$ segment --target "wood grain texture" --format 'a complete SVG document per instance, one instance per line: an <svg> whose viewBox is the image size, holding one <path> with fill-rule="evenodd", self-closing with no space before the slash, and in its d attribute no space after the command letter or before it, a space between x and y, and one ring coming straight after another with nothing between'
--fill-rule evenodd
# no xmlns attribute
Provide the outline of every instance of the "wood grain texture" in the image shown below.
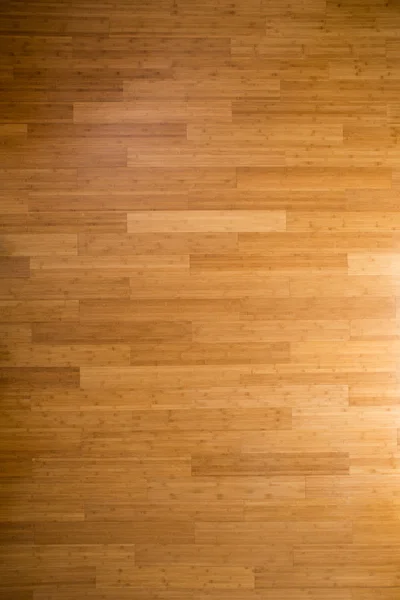
<svg viewBox="0 0 400 600"><path fill-rule="evenodd" d="M400 600L400 53L398 39L400 12L396 2L381 0L202 0L114 0L3 0L0 23L0 598L12 600Z"/></svg>

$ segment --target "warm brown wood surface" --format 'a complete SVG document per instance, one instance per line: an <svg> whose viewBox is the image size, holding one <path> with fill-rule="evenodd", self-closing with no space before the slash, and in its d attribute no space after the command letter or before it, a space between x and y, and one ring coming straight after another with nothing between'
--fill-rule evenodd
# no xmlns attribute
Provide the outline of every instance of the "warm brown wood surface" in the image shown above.
<svg viewBox="0 0 400 600"><path fill-rule="evenodd" d="M2 0L0 11L0 376L0 598L8 600L400 600L400 594L400 40L400 5L391 0Z"/></svg>

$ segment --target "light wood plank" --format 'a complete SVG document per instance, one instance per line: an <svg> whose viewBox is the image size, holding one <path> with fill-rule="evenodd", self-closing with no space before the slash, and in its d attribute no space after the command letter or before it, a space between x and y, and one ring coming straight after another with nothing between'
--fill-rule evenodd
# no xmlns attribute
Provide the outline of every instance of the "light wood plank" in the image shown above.
<svg viewBox="0 0 400 600"><path fill-rule="evenodd" d="M175 232L222 232L255 231L284 231L286 228L285 211L260 212L256 211L197 211L187 212L183 220L180 212L165 211L161 214L153 212L137 212L128 214L128 233L158 232L162 233Z"/></svg>

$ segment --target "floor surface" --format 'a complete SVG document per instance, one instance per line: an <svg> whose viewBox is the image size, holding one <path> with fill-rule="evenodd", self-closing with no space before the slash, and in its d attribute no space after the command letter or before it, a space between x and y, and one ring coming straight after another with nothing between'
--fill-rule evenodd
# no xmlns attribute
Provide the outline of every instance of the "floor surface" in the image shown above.
<svg viewBox="0 0 400 600"><path fill-rule="evenodd" d="M400 600L400 315L400 4L381 0L58 0L2 0L0 20L0 322L1 345L0 476L0 595L3 600Z"/></svg>

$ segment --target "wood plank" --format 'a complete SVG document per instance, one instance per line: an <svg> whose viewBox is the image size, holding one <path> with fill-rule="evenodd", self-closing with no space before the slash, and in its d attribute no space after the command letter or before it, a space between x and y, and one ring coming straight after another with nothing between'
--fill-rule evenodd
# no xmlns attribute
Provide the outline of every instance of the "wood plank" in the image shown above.
<svg viewBox="0 0 400 600"><path fill-rule="evenodd" d="M2 544L28 544L33 542L33 528L31 523L24 524L14 523L8 523L0 525L0 539Z"/></svg>
<svg viewBox="0 0 400 600"><path fill-rule="evenodd" d="M175 343L135 344L131 346L131 365L172 365L195 364L199 365L207 363L211 365L218 364L262 364L279 362L281 363L290 361L289 343L271 343L267 344L259 343L250 344L208 343Z"/></svg>
<svg viewBox="0 0 400 600"><path fill-rule="evenodd" d="M82 454L86 457L109 457L145 455L157 457L162 456L188 456L200 447L207 451L217 447L228 452L233 451L239 451L242 443L243 433L234 430L223 432L219 430L206 432L198 430L190 431L177 430L168 432L167 426L166 413L159 415L148 415L150 429L141 432L137 430L132 441L132 428L125 427L116 431L112 445L108 444L108 439L102 432L102 427L85 430L82 447ZM135 500L132 496L137 490L129 488L129 496L119 497L127 502ZM146 499L147 487L143 488L139 487L140 497L136 499L142 501ZM214 497L213 502L217 502L222 498ZM108 494L109 501L112 501L112 494ZM161 417L162 430L158 424ZM119 494L124 494L123 490L119 489ZM229 502L229 497L225 497L225 501ZM304 496L304 480L302 491ZM185 501L191 502L194 498Z"/></svg>
<svg viewBox="0 0 400 600"><path fill-rule="evenodd" d="M226 143L230 141L237 143L253 145L259 143L271 143L271 145L300 144L312 143L316 145L334 145L343 141L342 125L336 124L308 124L296 123L296 127L284 127L279 123L270 123L266 126L243 123L239 130L235 124L224 124L202 125L188 124L187 135L188 140L200 143L207 143L208 146L222 142Z"/></svg>
<svg viewBox="0 0 400 600"><path fill-rule="evenodd" d="M357 123L357 117L366 115L370 108L369 118L373 118L373 122L378 123L387 121L384 101L369 102L360 97L355 99L347 99L344 95L336 101L297 98L297 102L291 97L278 101L274 99L242 98L235 98L232 103L233 117L238 120L248 118L252 120L258 120L262 118L285 120L288 125L304 121L311 122L313 117L317 120L325 120L339 115L342 123ZM315 59L324 59L334 49L343 53L350 52L350 49L344 48L340 35L317 36L312 41L308 38L306 45L302 50L306 55L316 54ZM269 37L237 38L238 43L251 49L251 54L254 54L254 46L263 44L267 50L270 50L269 41L275 46L275 51L281 52L282 47L289 46L291 53L296 46L291 44L293 40L275 36ZM351 39L352 47L360 49L362 42L372 51L372 45L386 51L383 35L381 38L369 36L363 40L359 33ZM281 68L285 66L310 67L310 61L298 57L297 65L294 60L280 62ZM296 76L297 69L292 69L292 77L288 76L286 71L285 83L294 88L294 80L299 80ZM312 6L308 3L303 3L304 11ZM268 63L274 64L273 59L268 58ZM232 45L232 51L234 51L235 40ZM307 82L303 80L306 87ZM311 86L313 82L308 82Z"/></svg>
<svg viewBox="0 0 400 600"><path fill-rule="evenodd" d="M70 56L72 48L72 40L71 36L41 35L37 31L35 35L24 35L20 33L13 34L12 32L7 32L2 34L1 39L3 42L7 41L7 46L10 52L24 57L37 55L41 57L52 56L56 53L65 58ZM14 14L19 13L22 17L24 10L20 11L17 4L13 3ZM11 8L11 2L6 4Z"/></svg>
<svg viewBox="0 0 400 600"><path fill-rule="evenodd" d="M57 257L51 256L31 258L30 264L33 274L41 277L52 276L59 274L65 274L78 277L88 274L95 274L100 277L112 277L112 278L128 276L135 272L154 269L161 270L165 269L172 270L188 270L189 266L189 257L186 255L175 255L171 256L165 255L156 256L142 255L137 255L129 257L118 256L114 256L107 254L107 256L93 258L92 256L66 256Z"/></svg>
<svg viewBox="0 0 400 600"><path fill-rule="evenodd" d="M130 349L128 345L102 345L98 344L92 345L80 345L76 346L72 345L32 344L15 344L8 348L0 358L0 365L5 366L32 367L78 367L81 365L130 365Z"/></svg>
<svg viewBox="0 0 400 600"><path fill-rule="evenodd" d="M225 59L229 58L230 50L229 38L191 37L164 37L154 35L150 37L141 36L135 37L128 35L111 35L105 39L97 38L95 36L77 37L73 39L74 55L82 59L92 57L98 60L99 54L110 59L118 57L125 61L128 56L130 60L139 56L142 60L149 59L157 60L162 58L166 60L173 59L179 62L186 61L196 62L199 55L204 60L221 58ZM168 7L172 6L167 2Z"/></svg>
<svg viewBox="0 0 400 600"><path fill-rule="evenodd" d="M21 256L19 257L13 257L5 256L0 258L0 279L19 278L29 278L30 274L30 261L28 257Z"/></svg>
<svg viewBox="0 0 400 600"><path fill-rule="evenodd" d="M20 234L8 234L1 236L2 252L6 253L11 256L73 256L77 254L77 234L45 234L47 233L37 234L22 233Z"/></svg>
<svg viewBox="0 0 400 600"><path fill-rule="evenodd" d="M256 151L249 153L245 144L241 145L228 146L222 142L217 145L205 144L189 141L165 140L154 150L143 152L143 145L138 142L132 142L128 148L127 157L128 167L197 167L214 166L217 156L220 167L230 167L233 163L240 167L251 167L267 164L278 166L285 164L285 156L279 146L268 150L262 147Z"/></svg>
<svg viewBox="0 0 400 600"><path fill-rule="evenodd" d="M390 506L394 511L399 503L373 500L369 502L363 499L349 499L345 505L339 504L334 498L324 497L314 499L309 498L286 501L267 500L263 502L248 502L245 506L245 520L266 522L273 521L315 521L332 521L352 519L356 516L361 519L378 518L384 520L388 518L387 510ZM318 546L302 545L293 547L300 552L304 549L317 552L321 551L321 562L325 550L331 555L330 551L334 546ZM340 547L344 554L335 550L336 559L333 559L333 564L342 564L347 562L340 557L346 556L346 550L351 556L353 545L344 545ZM296 560L296 565L301 563ZM367 546L363 547L368 550Z"/></svg>
<svg viewBox="0 0 400 600"><path fill-rule="evenodd" d="M112 102L75 102L73 109L73 123L97 124L138 123L160 122L179 123L203 122L209 120L231 121L231 105L230 100L220 99L212 99L206 104L195 98L178 100L171 99L167 105L155 96L147 98L133 99L136 101L116 103Z"/></svg>
<svg viewBox="0 0 400 600"><path fill-rule="evenodd" d="M258 255L267 256L270 252L286 254L303 252L308 253L317 251L335 253L357 252L367 248L374 247L378 250L390 250L397 242L396 236L391 233L381 233L359 232L356 238L345 232L297 232L271 233L260 233L254 232L238 234L238 250L245 255ZM293 194L282 195L282 203L291 199ZM312 196L304 194L310 203L314 200ZM297 210L303 213L300 201ZM295 202L293 202L291 210L296 211ZM341 203L346 201L340 198L336 201ZM318 200L320 204L324 201L323 197ZM329 211L329 204L325 209ZM314 204L318 202L317 197Z"/></svg>
<svg viewBox="0 0 400 600"><path fill-rule="evenodd" d="M337 546L331 545L316 548L308 545L299 546L294 549L294 561L297 566L311 566L315 564L321 566L325 565L330 567L352 565L356 568L360 566L386 566L391 565L398 566L399 562L399 550L397 546L385 545L380 545L374 546L362 544L353 544L348 546L344 545Z"/></svg>
<svg viewBox="0 0 400 600"><path fill-rule="evenodd" d="M356 360L358 365L371 365L391 359L395 360L395 355L399 345L397 341L377 341L373 340L363 341L350 340L345 342L338 343L334 341L332 342L295 342L291 344L291 356L292 362L316 362L319 364L328 364L335 361L346 361L350 366L352 361Z"/></svg>
<svg viewBox="0 0 400 600"><path fill-rule="evenodd" d="M400 400L400 388L398 385L388 386L384 389L371 385L358 384L356 385L350 386L349 393L349 401L351 406L390 406L399 404Z"/></svg>
<svg viewBox="0 0 400 600"><path fill-rule="evenodd" d="M331 340L348 340L350 335L350 326L348 320L298 319L293 320L282 318L286 315L279 315L280 319L266 320L262 319L236 320L228 319L216 323L209 320L193 323L193 338L199 342L238 342L245 343L279 342Z"/></svg>
<svg viewBox="0 0 400 600"><path fill-rule="evenodd" d="M210 455L196 454L192 456L192 475L199 476L219 475L223 476L254 475L305 475L322 474L331 475L349 472L349 456L344 453L309 453L301 454L291 453L261 454L220 455L214 453Z"/></svg>
<svg viewBox="0 0 400 600"><path fill-rule="evenodd" d="M264 430L285 429L290 429L291 425L291 413L290 409L284 408L254 408L249 410L241 409L203 409L194 411L189 414L185 410L181 411L171 411L169 422L172 429L176 429L183 430L187 429L210 430L252 430L257 422L259 428Z"/></svg>
<svg viewBox="0 0 400 600"><path fill-rule="evenodd" d="M48 85L40 85L36 88L31 83L25 86L23 82L17 80L13 80L2 93L2 99L6 102L12 104L16 103L23 93L24 95L24 101L34 104L52 103L56 104L67 103L71 106L74 101L91 101L95 100L117 102L121 100L123 96L123 90L120 82L112 87L111 82L104 82L103 89L99 89L96 85L92 90L90 85L87 86L77 87L77 83L63 84L56 83L49 89ZM53 57L45 57L41 59L41 64L50 68L57 66L57 60ZM37 58L33 57L24 57L24 64L30 68L35 69L37 65ZM71 64L71 69L74 65L74 58L67 61ZM40 122L46 119L44 117L37 121L34 118L31 122ZM72 119L61 121L65 123L72 123ZM94 67L100 66L95 63Z"/></svg>
<svg viewBox="0 0 400 600"><path fill-rule="evenodd" d="M0 178L4 190L15 192L21 190L38 191L46 189L56 191L61 184L64 189L72 189L76 187L77 183L77 168L64 168L57 169L31 169L27 168L11 169L0 168Z"/></svg>
<svg viewBox="0 0 400 600"><path fill-rule="evenodd" d="M78 212L71 210L58 211L46 212L33 211L27 214L7 215L8 219L4 218L1 229L6 233L41 233L46 234L50 233L69 234L74 234L87 232L126 233L126 213L119 211Z"/></svg>
<svg viewBox="0 0 400 600"><path fill-rule="evenodd" d="M111 391L101 392L97 390L93 392L82 390L66 390L56 386L37 394L33 392L31 396L31 409L40 411L47 410L56 411L60 410L73 412L81 410L92 411L108 411L119 410L123 411L127 410L150 409L157 406L162 407L157 404L157 397L162 396L162 391L158 395L156 390L149 393L129 390L125 392L121 391ZM167 402L165 408L169 407Z"/></svg>
<svg viewBox="0 0 400 600"><path fill-rule="evenodd" d="M18 23L16 24L11 14L3 17L0 22L0 32L11 32L24 34L42 34L53 35L93 33L108 33L109 24L107 19L103 17L93 17L93 20L88 14L86 17L78 16L47 16L45 23L38 17L34 16L28 12L28 14L18 15Z"/></svg>
<svg viewBox="0 0 400 600"><path fill-rule="evenodd" d="M282 571L278 573L274 573L267 569L260 568L256 573L256 588L272 588L276 587L285 588L289 585L295 588L300 587L320 587L324 586L350 588L369 587L373 588L382 587L392 587L397 586L399 577L399 571L397 566L392 567L388 566L380 567L356 567L352 566L342 566L334 568L314 567L310 569L304 566Z"/></svg>
<svg viewBox="0 0 400 600"><path fill-rule="evenodd" d="M22 191L8 189L10 190L0 191L0 210L1 214L21 214L27 213L28 209L27 200L27 194ZM3 185L5 184L4 179L4 175L2 175L1 180Z"/></svg>
<svg viewBox="0 0 400 600"><path fill-rule="evenodd" d="M381 411L373 407L363 409L356 407L347 407L333 410L323 408L318 410L303 408L293 410L293 420L296 424L296 428L301 429L307 429L311 417L314 429L325 428L330 425L334 426L336 425L344 429L353 427L353 414L359 421L360 428L370 429L370 426L374 424L379 428L386 428L390 429L393 425L397 426L398 414L396 407L388 407L385 411Z"/></svg>
<svg viewBox="0 0 400 600"><path fill-rule="evenodd" d="M98 257L104 255L148 255L157 256L161 261L163 256L198 254L202 254L210 250L217 252L234 252L237 247L237 236L236 232L220 233L191 233L174 232L170 233L150 233L116 234L88 233L79 235L79 253L83 255L89 255ZM163 203L165 209L168 209L167 200Z"/></svg>
<svg viewBox="0 0 400 600"><path fill-rule="evenodd" d="M0 152L2 163L5 168L61 168L66 165L70 168L85 167L124 167L127 163L126 147L122 139L109 138L103 145L96 140L89 138L82 144L79 139L71 138L51 138L48 143L44 144L40 141L29 137L26 142L16 141L12 144L2 145ZM11 119L16 120L13 114Z"/></svg>
<svg viewBox="0 0 400 600"><path fill-rule="evenodd" d="M324 452L328 451L339 452L348 452L358 456L371 455L371 449L377 452L384 450L388 453L397 451L397 437L394 429L382 428L384 429L364 428L359 430L347 427L340 430L331 430L326 422L325 427L315 428L311 425L301 431L296 430L271 432L253 431L251 438L242 441L241 449L245 452L255 453L267 451L273 452L276 447L283 447L289 445L293 452L306 452L309 447L309 442L312 438L314 451ZM324 479L316 477L310 479L310 485L314 482L322 481L328 485L329 478ZM336 482L332 479L332 486Z"/></svg>
<svg viewBox="0 0 400 600"><path fill-rule="evenodd" d="M70 387L75 388L79 386L79 368L60 368L28 367L22 368L14 367L4 367L0 368L0 374L2 385L6 388L14 386L29 390L33 388L44 387L52 385L57 382L61 387Z"/></svg>
<svg viewBox="0 0 400 600"><path fill-rule="evenodd" d="M68 299L72 300L96 298L128 298L130 289L129 286L129 279L126 277L114 277L104 278L97 276L92 272L89 274L86 273L79 277L67 275L52 275L48 278L33 274L31 278L20 279L16 278L9 278L2 281L2 288L0 292L0 298L6 300L23 300L28 297L32 300L55 300Z"/></svg>
<svg viewBox="0 0 400 600"><path fill-rule="evenodd" d="M215 232L262 231L284 231L286 228L285 211L260 212L256 211L194 211L186 213L183 220L180 212L164 211L162 214L151 212L142 212L128 213L128 233L143 232L155 233L182 232Z"/></svg>
<svg viewBox="0 0 400 600"><path fill-rule="evenodd" d="M196 544L175 545L171 544L162 546L158 545L147 545L137 544L135 555L136 565L161 565L194 564L207 566L211 563L215 565L223 565L249 566L266 563L277 568L288 567L292 565L292 554L290 550L281 546L267 548L262 545L246 545L226 544L222 545Z"/></svg>
<svg viewBox="0 0 400 600"><path fill-rule="evenodd" d="M393 278L379 272L378 274L351 273L350 275L341 273L321 273L293 274L290 279L290 288L291 294L295 297L305 297L309 298L322 297L356 297L373 295L377 289L384 295L391 296L397 293L398 285ZM349 273L351 269L349 266Z"/></svg>
<svg viewBox="0 0 400 600"><path fill-rule="evenodd" d="M305 271L310 274L323 272L335 275L340 272L347 273L347 255L343 253L333 253L320 251L317 255L314 253L300 252L274 253L273 251L266 256L253 253L250 255L245 255L237 253L231 254L200 254L192 256L190 262L190 266L193 272L206 270L229 271L251 270L252 272L259 271L289 274L297 274Z"/></svg>
<svg viewBox="0 0 400 600"><path fill-rule="evenodd" d="M372 253L349 253L349 273L360 276L371 275L381 275L396 278L397 272L397 258L396 254L388 253L381 255L378 253L370 252ZM393 229L397 226L393 223Z"/></svg>
<svg viewBox="0 0 400 600"><path fill-rule="evenodd" d="M393 359L380 366L355 365L349 366L337 361L320 365L314 362L289 363L278 364L271 368L269 365L254 365L251 373L243 373L240 378L243 385L264 385L285 384L289 383L302 385L311 383L349 385L357 384L361 379L365 382L371 384L392 385L397 382L396 372Z"/></svg>
<svg viewBox="0 0 400 600"><path fill-rule="evenodd" d="M282 97L285 101L293 97L294 93L299 100L330 102L337 100L342 101L365 101L370 102L386 100L390 102L396 98L398 87L397 81L389 80L381 84L375 95L368 95L370 82L368 80L355 78L354 80L344 80L310 81L285 81L282 86L281 91Z"/></svg>
<svg viewBox="0 0 400 600"><path fill-rule="evenodd" d="M115 138L119 137L150 138L155 142L160 141L164 138L171 138L186 139L186 126L182 123L123 123L123 125L113 123L107 124L102 123L98 124L84 124L80 123L66 124L54 124L46 122L45 123L29 124L29 126L25 126L25 131L20 131L20 133L28 133L29 137L38 138L49 138L58 137L62 138L69 137L77 138L81 137L88 138L99 138L108 137ZM8 135L7 130L3 130L0 126L0 135ZM7 127L18 127L15 125L11 125ZM101 72L96 73L98 77Z"/></svg>
<svg viewBox="0 0 400 600"><path fill-rule="evenodd" d="M148 522L166 519L177 519L190 522L194 520L199 521L219 520L238 521L243 520L243 503L232 504L228 501L218 501L213 502L201 503L180 502L172 504L168 502L151 503L147 502L142 503L134 502L119 502L115 504L96 502L90 502L86 503L85 519L100 522L111 520L130 521L138 515ZM187 543L181 548L189 550L187 556L190 563L190 547ZM150 562L144 556L142 561L138 560L138 553L136 559L137 564ZM154 544L152 548L158 557L160 548ZM168 559L168 554L165 554L166 562L175 562ZM163 545L161 549L167 550L167 545ZM157 559L157 564L163 559ZM211 551L210 547L206 548Z"/></svg>
<svg viewBox="0 0 400 600"><path fill-rule="evenodd" d="M141 566L133 567L129 562L121 563L120 568L110 567L104 568L98 578L99 586L127 586L131 589L141 588L154 589L190 589L195 584L196 588L204 590L237 589L254 589L254 575L252 569L245 567L217 566L201 566L171 565L164 568L157 566Z"/></svg>
<svg viewBox="0 0 400 600"><path fill-rule="evenodd" d="M332 497L341 498L339 497L353 498L376 499L388 501L390 507L390 501L398 499L399 495L398 490L399 479L398 472L394 474L357 474L349 478L338 476L322 476L306 477L306 489L307 497L311 498Z"/></svg>
<svg viewBox="0 0 400 600"><path fill-rule="evenodd" d="M27 124L15 124L9 123L11 124L4 124L0 125L0 138L7 137L26 137L27 131Z"/></svg>
<svg viewBox="0 0 400 600"><path fill-rule="evenodd" d="M5 323L20 323L48 321L48 322L61 321L75 321L78 317L78 311L79 309L77 300L2 300L0 303L0 320Z"/></svg>
<svg viewBox="0 0 400 600"><path fill-rule="evenodd" d="M71 104L35 102L21 102L17 104L12 102L1 102L0 105L1 122L10 124L17 123L39 123L44 121L48 121L52 123L67 123L72 121L73 112Z"/></svg>
<svg viewBox="0 0 400 600"><path fill-rule="evenodd" d="M380 588L374 587L376 588L355 589L353 592L353 596L354 600L372 600L374 593L375 597L378 593L379 600L394 600L399 591L400 587L394 587L390 588L378 587Z"/></svg>
<svg viewBox="0 0 400 600"><path fill-rule="evenodd" d="M393 318L395 309L393 297L356 296L358 297L334 298L315 297L311 300L307 298L290 298L272 299L250 298L243 301L243 314L247 317L260 318L260 317L286 320L309 319L318 320L329 314L330 319L353 319L364 318L368 319Z"/></svg>
<svg viewBox="0 0 400 600"><path fill-rule="evenodd" d="M14 68L14 77L4 94L4 101L15 102L21 94L25 93L24 100L31 102L49 102L60 103L90 100L104 100L117 101L122 100L123 78L124 72L110 68L105 67L100 78L99 65L84 65L79 69L72 58L72 52L70 57L64 57L64 65L60 67L59 63L51 56L41 58L39 70L33 56L23 58L23 66L17 64ZM134 76L135 69L127 69L125 74Z"/></svg>
<svg viewBox="0 0 400 600"><path fill-rule="evenodd" d="M143 193L125 190L120 192L108 191L94 191L80 188L69 190L65 189L59 191L57 195L57 205L54 204L53 194L45 190L41 192L34 191L29 193L29 207L30 211L46 212L67 211L97 211L95 215L95 221L98 225L102 218L109 216L103 211L116 211L121 212L139 210L184 210L188 208L188 199L186 193L173 193L165 192ZM122 231L115 238L122 240L131 236L122 235ZM109 233L111 241L113 232ZM80 237L86 235L81 232ZM104 236L109 235L104 231ZM78 214L83 217L81 212Z"/></svg>
<svg viewBox="0 0 400 600"><path fill-rule="evenodd" d="M177 458L169 457L165 459L158 457L143 458L131 458L109 459L104 461L105 475L110 476L114 473L126 477L131 477L141 479L151 478L157 476L164 478L172 477L174 473L179 476L190 476L190 458ZM92 480L97 475L97 464L96 460L90 459L64 459L52 458L50 459L37 459L34 464L33 471L36 478L41 481L45 480L50 481L54 481L68 479L74 479L77 475L87 481Z"/></svg>
<svg viewBox="0 0 400 600"><path fill-rule="evenodd" d="M289 297L289 278L283 274L274 275L267 271L261 271L242 270L233 272L211 271L196 272L192 270L188 272L180 271L170 272L168 279L163 279L160 272L134 273L130 280L132 298L155 299L163 298L168 299L220 299L227 298L237 300L250 292L252 297Z"/></svg>
<svg viewBox="0 0 400 600"><path fill-rule="evenodd" d="M39 586L58 582L71 583L78 582L82 584L89 583L94 584L96 571L94 567L83 566L79 566L71 568L65 567L63 568L59 566L56 570L53 566L46 569L44 566L38 568L35 563L31 569L27 568L22 576L17 570L5 569L2 575L2 581L5 586Z"/></svg>
<svg viewBox="0 0 400 600"><path fill-rule="evenodd" d="M197 210L302 210L344 210L347 206L347 201L350 191L336 191L322 190L317 192L297 190L269 190L267 195L264 191L254 189L246 190L236 188L231 190L221 190L216 193L202 193L198 191L190 194L190 208ZM249 237L260 237L267 238L272 241L275 236L254 232L250 232ZM289 241L292 236L278 236L285 241ZM276 156L280 155L274 150Z"/></svg>
<svg viewBox="0 0 400 600"><path fill-rule="evenodd" d="M24 523L36 520L43 522L51 522L58 521L69 522L84 521L85 517L84 506L84 502L79 500L78 501L69 499L69 501L63 500L53 501L37 499L33 500L25 499L19 497L14 499L14 503L11 510L5 506L0 510L0 522L6 522L10 521L18 523ZM27 452L28 460L32 460ZM67 454L65 445L63 449Z"/></svg>
<svg viewBox="0 0 400 600"><path fill-rule="evenodd" d="M347 211L344 213L316 212L312 213L300 212L289 213L287 217L287 227L288 231L337 232L372 232L370 233L392 232L398 230L400 226L399 215L394 212L368 212L364 211L360 212L355 212Z"/></svg>
<svg viewBox="0 0 400 600"><path fill-rule="evenodd" d="M118 320L122 322L132 322L167 321L176 322L176 315L180 315L180 320L193 321L208 319L212 316L221 319L227 319L238 317L241 309L240 300L219 298L213 299L194 298L182 299L149 299L123 300L119 302L103 300L94 300L80 301L80 315L82 322L98 322L102 320Z"/></svg>
<svg viewBox="0 0 400 600"><path fill-rule="evenodd" d="M82 437L80 430L65 429L59 428L45 431L39 428L23 429L25 428L15 428L11 430L4 428L2 430L1 445L1 450L4 455L8 452L12 442L13 451L18 453L21 457L26 456L33 458L38 455L63 456L73 456L77 454L81 445ZM8 482L4 491L6 499L11 497L17 501L22 495L25 499L25 504L22 505L26 507L27 493L31 493L30 486L25 482L18 488ZM19 513L18 508L12 519L16 525L20 519L26 526L33 524L26 516L26 512ZM42 487L37 485L33 492L42 497L43 493ZM34 386L28 391L26 385L22 390L25 394L30 390L34 391ZM45 390L45 386L42 382L42 386L36 389ZM41 513L47 513L43 507ZM61 495L65 497L65 489ZM53 493L57 493L57 488L55 488ZM21 519L21 514L25 517ZM47 504L52 503L49 500ZM60 380L60 384L64 383Z"/></svg>
<svg viewBox="0 0 400 600"><path fill-rule="evenodd" d="M378 544L387 543L396 544L396 537L398 540L399 527L395 519L389 520L383 524L382 528L380 528L378 522L371 520L364 523L354 522L354 540L356 543L374 544Z"/></svg>
<svg viewBox="0 0 400 600"><path fill-rule="evenodd" d="M321 168L313 167L261 168L246 168L240 167L237 171L239 189L278 190L282 189L291 190L328 190L361 189L365 187L372 189L390 189L392 178L392 170L388 168L376 168L350 167L346 168L332 167Z"/></svg>
<svg viewBox="0 0 400 600"><path fill-rule="evenodd" d="M6 322L8 323L0 323L0 334L3 345L12 344L28 344L31 340L31 326L24 323L19 325L15 323ZM5 308L1 305L0 303L0 308Z"/></svg>
<svg viewBox="0 0 400 600"><path fill-rule="evenodd" d="M169 519L164 522L160 521L148 522L141 520L132 523L128 526L126 522L107 522L106 527L99 528L98 523L94 522L62 523L44 523L35 529L35 544L105 544L161 543L173 540L176 543L192 543L194 539L193 523ZM108 569L112 570L116 567L110 562L108 566L104 563L100 572L106 573ZM131 569L134 563L130 558Z"/></svg>
<svg viewBox="0 0 400 600"><path fill-rule="evenodd" d="M367 340L374 341L397 340L400 333L398 329L398 322L396 318L386 319L367 319L363 318L359 319L357 318L351 321L350 326L351 338L355 340Z"/></svg>
<svg viewBox="0 0 400 600"><path fill-rule="evenodd" d="M158 81L145 80L136 84L131 81L124 82L124 97L129 100L136 97L143 98L161 97L184 98L188 95L209 98L232 98L240 93L247 96L279 98L280 82L270 73L264 69L241 67L237 65L233 69L230 65L219 67L201 67L196 69L183 67L176 67L172 69L171 77L161 85Z"/></svg>
<svg viewBox="0 0 400 600"><path fill-rule="evenodd" d="M320 522L294 522L289 527L287 522L270 522L264 523L260 522L234 523L197 523L195 534L196 543L203 544L228 544L232 543L247 544L263 544L265 539L272 537L279 540L285 544L291 544L308 543L317 545L327 543L349 543L351 539L351 527L350 523L336 521L318 523ZM301 587L294 584L292 587ZM259 587L269 587L260 585Z"/></svg>
<svg viewBox="0 0 400 600"><path fill-rule="evenodd" d="M132 167L128 168L118 167L91 168L82 166L79 170L77 182L86 190L90 191L101 190L128 191L132 190L151 193L168 191L176 193L188 192L194 190L227 189L234 189L236 185L236 169L224 167L183 168L164 168L160 167L138 168Z"/></svg>
<svg viewBox="0 0 400 600"><path fill-rule="evenodd" d="M375 165L385 163L387 166L386 174L391 166L392 169L391 186L388 174L385 184L375 183L371 188L381 192L386 189L389 191L396 188L396 156L397 150L390 147L388 149L379 146L367 149L347 146L347 144L342 146L334 146L332 149L327 147L308 147L304 149L297 150L292 148L287 150L286 154L286 163L288 167L298 169L311 168L322 170L326 167L337 170L340 173L352 169L374 168ZM363 191L362 178L361 174L358 186L354 183L350 189L356 191Z"/></svg>
<svg viewBox="0 0 400 600"><path fill-rule="evenodd" d="M180 501L194 503L198 501L203 502L229 501L233 494L239 502L254 501L260 501L268 499L293 499L304 498L305 490L304 477L287 477L281 476L268 478L269 477L249 477L244 480L240 477L207 477L199 478L194 482L189 478L172 479L149 484L148 497L151 502L170 502L179 495ZM241 543L246 543L243 539L252 540L246 542L252 544L263 544L267 538L258 528L248 529L247 524L238 522L208 522L196 522L196 543L202 543L200 538L205 539L204 543L213 544L215 537L219 537L219 543L237 544L238 528L243 534ZM284 529L285 524L281 523L275 530L275 534ZM214 527L222 527L220 536ZM272 529L277 526L274 522ZM292 542L293 538L287 542ZM204 533L202 528L204 524Z"/></svg>
<svg viewBox="0 0 400 600"><path fill-rule="evenodd" d="M189 340L191 331L190 321L172 321L152 320L140 322L130 323L115 321L102 321L101 326L98 322L90 323L72 322L68 323L34 323L32 333L34 343L64 344L81 344L123 343L139 341L148 342L166 340ZM124 374L129 379L129 369Z"/></svg>

